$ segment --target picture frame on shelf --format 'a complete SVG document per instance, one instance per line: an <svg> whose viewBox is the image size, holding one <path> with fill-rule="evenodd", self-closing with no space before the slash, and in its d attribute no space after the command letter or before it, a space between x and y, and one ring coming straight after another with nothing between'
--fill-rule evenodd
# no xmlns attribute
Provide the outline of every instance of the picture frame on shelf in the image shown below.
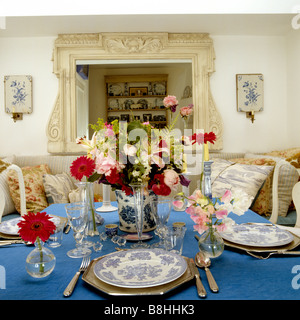
<svg viewBox="0 0 300 320"><path fill-rule="evenodd" d="M152 114L143 114L143 120L144 122L151 121L152 121Z"/></svg>
<svg viewBox="0 0 300 320"><path fill-rule="evenodd" d="M120 120L122 121L126 121L129 122L130 120L130 115L128 114L121 114L120 116Z"/></svg>
<svg viewBox="0 0 300 320"><path fill-rule="evenodd" d="M129 95L132 96L144 96L148 94L148 88L146 87L130 87L129 90Z"/></svg>

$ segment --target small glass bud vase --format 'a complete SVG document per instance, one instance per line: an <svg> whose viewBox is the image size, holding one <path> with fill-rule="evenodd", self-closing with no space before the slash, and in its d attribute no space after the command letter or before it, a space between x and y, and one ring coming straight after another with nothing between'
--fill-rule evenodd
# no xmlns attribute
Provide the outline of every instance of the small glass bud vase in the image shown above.
<svg viewBox="0 0 300 320"><path fill-rule="evenodd" d="M219 256L223 253L224 249L224 243L223 239L215 228L211 227L208 228L200 237L199 241L198 242L199 250L201 251L207 256L211 258L215 258Z"/></svg>
<svg viewBox="0 0 300 320"><path fill-rule="evenodd" d="M42 278L47 276L51 274L54 269L56 263L56 259L54 255L51 250L45 247L44 248L44 243L39 239L38 238L35 242L35 248L34 250L30 252L26 259L26 269L29 275L35 278Z"/></svg>
<svg viewBox="0 0 300 320"><path fill-rule="evenodd" d="M211 178L211 166L213 162L214 161L204 161L204 166L203 171L204 175L203 190L203 194L207 197L211 199L212 199L212 195Z"/></svg>

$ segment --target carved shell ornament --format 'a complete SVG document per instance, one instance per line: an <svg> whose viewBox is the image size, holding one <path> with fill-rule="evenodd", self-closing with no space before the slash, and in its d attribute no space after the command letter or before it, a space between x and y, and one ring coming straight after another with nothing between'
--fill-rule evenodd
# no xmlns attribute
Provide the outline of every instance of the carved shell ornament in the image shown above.
<svg viewBox="0 0 300 320"><path fill-rule="evenodd" d="M137 37L139 38L134 37L134 38L129 37L127 38L107 39L106 42L106 46L108 51L114 53L128 53L151 52L157 52L161 51L163 47L162 43L160 39L145 37Z"/></svg>

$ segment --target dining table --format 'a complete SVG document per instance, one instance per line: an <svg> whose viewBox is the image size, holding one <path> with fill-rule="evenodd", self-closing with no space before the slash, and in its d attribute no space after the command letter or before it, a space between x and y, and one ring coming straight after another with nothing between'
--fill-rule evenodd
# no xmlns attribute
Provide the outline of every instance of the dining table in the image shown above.
<svg viewBox="0 0 300 320"><path fill-rule="evenodd" d="M211 259L210 269L220 290L216 293L211 291L208 284L205 269L198 268L202 282L207 294L204 299L198 296L194 275L187 281L162 294L149 296L150 295L129 295L121 298L133 303L139 299L144 299L149 302L157 299L166 301L179 300L186 304L195 301L222 300L300 300L300 255L291 255L275 254L266 259L259 259L249 254L244 250L225 245L225 250L219 257ZM31 277L26 271L25 262L27 255L33 250L33 246L29 246L22 243L12 244L0 247L0 276L2 280L0 290L0 300L100 300L113 301L119 297L100 290L83 279L81 275L71 296L65 297L63 293L66 287L80 266L82 259L67 257L67 251L75 247L75 242L72 229L69 233L63 235L62 246L51 249L56 258L56 264L52 273L46 277L40 279ZM186 212L172 210L167 224L171 226L175 222L185 222L187 229L184 240L182 256L189 259L194 257L199 250L198 243L195 237L198 233L193 229L194 223ZM230 213L230 217L238 224L247 223L268 223L267 219L248 209L244 214L240 216ZM103 243L102 249L98 252L91 248L91 260L97 259L102 256L115 252L118 246L109 239L103 241L96 235L92 241ZM100 212L105 222L97 226L99 233L105 232L105 224L119 224L118 210L107 212ZM66 217L65 204L53 204L43 210L50 215ZM147 241L150 245L158 241L157 236L151 231L152 238ZM130 249L133 242L128 240L121 249ZM103 205L96 201L95 205L96 209ZM126 233L118 230L119 236ZM115 202L111 203L116 206Z"/></svg>

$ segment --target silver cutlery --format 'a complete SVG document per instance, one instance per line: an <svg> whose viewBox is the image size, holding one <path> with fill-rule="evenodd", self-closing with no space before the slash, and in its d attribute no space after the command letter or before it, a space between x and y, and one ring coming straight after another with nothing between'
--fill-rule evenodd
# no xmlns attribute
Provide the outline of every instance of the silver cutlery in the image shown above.
<svg viewBox="0 0 300 320"><path fill-rule="evenodd" d="M70 222L68 222L65 227L63 232L66 234L68 234L71 228L71 225L68 223Z"/></svg>
<svg viewBox="0 0 300 320"><path fill-rule="evenodd" d="M261 259L267 259L272 255L276 254L291 255L300 255L300 251L294 251L278 250L279 251L275 251L267 253L267 255L265 255L261 252L258 254L252 253L254 252L246 251L247 253L248 254L256 258Z"/></svg>
<svg viewBox="0 0 300 320"><path fill-rule="evenodd" d="M65 297L69 297L72 294L79 277L81 273L85 271L89 265L90 263L90 257L84 257L82 261L79 269L74 276L66 288L63 294L64 294Z"/></svg>
<svg viewBox="0 0 300 320"><path fill-rule="evenodd" d="M0 242L0 246L5 246L13 244L26 244L27 246L27 242L26 242L22 240L1 240Z"/></svg>
<svg viewBox="0 0 300 320"><path fill-rule="evenodd" d="M204 268L210 288L212 292L217 293L219 290L218 286L212 274L209 269L209 267L211 264L210 258L205 256L202 252L198 252L195 257L195 261L197 266L201 268Z"/></svg>
<svg viewBox="0 0 300 320"><path fill-rule="evenodd" d="M202 298L205 298L207 294L205 289L201 281L199 272L195 264L195 262L191 257L190 259L191 264L194 274L195 279L196 277L196 283L198 295Z"/></svg>

